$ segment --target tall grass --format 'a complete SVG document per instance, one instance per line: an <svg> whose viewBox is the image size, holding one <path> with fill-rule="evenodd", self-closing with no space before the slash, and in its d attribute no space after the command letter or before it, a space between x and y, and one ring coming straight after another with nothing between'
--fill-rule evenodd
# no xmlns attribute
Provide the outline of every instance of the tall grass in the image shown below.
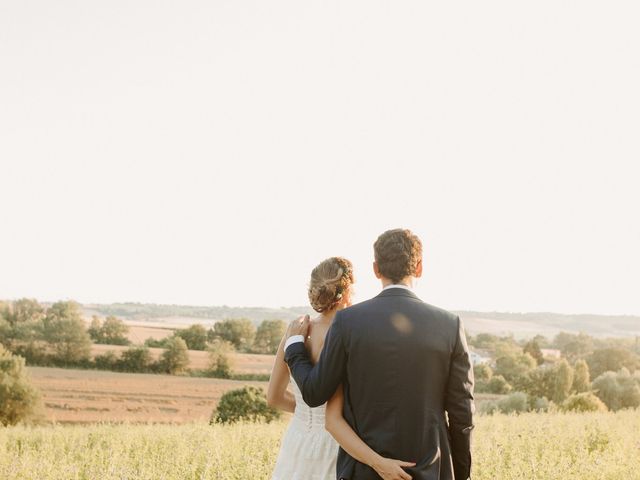
<svg viewBox="0 0 640 480"><path fill-rule="evenodd" d="M94 480L103 479L194 480L198 479L241 480L268 480L278 452L279 440L287 424L277 423L272 425L244 424L231 426L196 424L178 426L156 425L111 425L30 427L13 427L0 430L0 479L23 480ZM495 415L478 417L474 440L474 480L585 480L626 480L640 478L640 412L577 414L529 414L518 416Z"/></svg>

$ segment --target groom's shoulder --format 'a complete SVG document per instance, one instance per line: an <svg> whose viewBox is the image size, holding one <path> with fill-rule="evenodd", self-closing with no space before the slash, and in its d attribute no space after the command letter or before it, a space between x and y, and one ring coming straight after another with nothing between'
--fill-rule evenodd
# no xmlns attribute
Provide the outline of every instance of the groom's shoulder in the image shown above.
<svg viewBox="0 0 640 480"><path fill-rule="evenodd" d="M422 301L423 308L433 316L441 318L446 321L458 324L457 323L459 320L459 316L454 313L439 307L427 303Z"/></svg>

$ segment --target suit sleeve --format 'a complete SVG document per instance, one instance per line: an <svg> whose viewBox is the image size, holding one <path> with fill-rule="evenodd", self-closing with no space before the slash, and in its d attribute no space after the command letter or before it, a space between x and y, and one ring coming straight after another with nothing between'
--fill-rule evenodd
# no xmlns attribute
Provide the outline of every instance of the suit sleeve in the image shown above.
<svg viewBox="0 0 640 480"><path fill-rule="evenodd" d="M319 362L314 366L310 359L304 343L295 343L289 346L285 352L285 359L290 369L292 375L302 394L305 403L311 407L317 407L327 402L333 395L345 378L347 354L345 348L345 343L343 338L340 311L335 317L333 322L327 333Z"/></svg>
<svg viewBox="0 0 640 480"><path fill-rule="evenodd" d="M475 409L473 391L474 384L473 371L463 326L461 320L457 318L458 326L457 337L451 359L449 378L446 391L445 406L448 415L449 423L448 429L450 438L454 472L456 480L466 480L470 478L471 472L471 432L474 428L473 421L473 416Z"/></svg>

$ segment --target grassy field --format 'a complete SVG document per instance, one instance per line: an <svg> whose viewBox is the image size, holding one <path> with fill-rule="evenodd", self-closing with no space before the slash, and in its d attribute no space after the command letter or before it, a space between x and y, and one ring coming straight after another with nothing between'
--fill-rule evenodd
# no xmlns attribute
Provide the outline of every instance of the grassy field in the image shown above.
<svg viewBox="0 0 640 480"><path fill-rule="evenodd" d="M215 479L220 480L267 480L277 455L280 439L286 424L282 422L270 425L210 426L200 423L179 426L145 425L141 426L119 425L65 426L29 428L15 427L0 430L0 478L20 480L96 480L100 479L189 480ZM630 480L640 478L640 414L636 412L622 412L617 414L529 414L516 417L499 415L478 418L474 444L474 480Z"/></svg>

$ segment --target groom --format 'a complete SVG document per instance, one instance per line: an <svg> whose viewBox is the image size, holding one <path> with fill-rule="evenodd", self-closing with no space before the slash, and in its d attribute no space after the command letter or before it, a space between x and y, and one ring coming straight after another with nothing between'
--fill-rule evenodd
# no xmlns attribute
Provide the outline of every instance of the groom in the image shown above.
<svg viewBox="0 0 640 480"><path fill-rule="evenodd" d="M313 408L330 400L340 383L344 388L344 418L365 442L381 456L415 462L416 466L404 469L415 480L466 480L470 478L471 463L470 440L473 423L473 372L462 324L458 316L423 302L411 290L414 279L422 275L422 246L418 237L409 230L397 229L384 232L374 244L374 273L382 282L382 292L374 298L338 312L327 335L319 362L313 366L303 343L308 330L309 316L291 322L287 334L285 359L306 403ZM364 480L380 478L372 468L356 461L340 448L337 467L337 479Z"/></svg>

